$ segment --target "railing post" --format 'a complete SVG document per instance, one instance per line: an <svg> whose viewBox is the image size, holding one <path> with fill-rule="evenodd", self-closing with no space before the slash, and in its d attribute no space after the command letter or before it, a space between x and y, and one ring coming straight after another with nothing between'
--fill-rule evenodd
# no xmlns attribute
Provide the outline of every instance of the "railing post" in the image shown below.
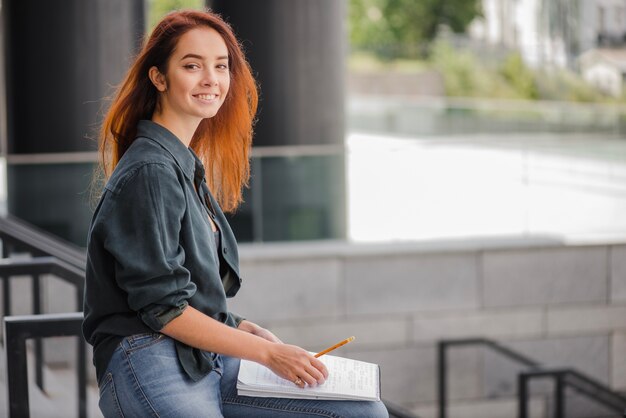
<svg viewBox="0 0 626 418"><path fill-rule="evenodd" d="M10 246L9 245L6 241L7 240L3 240L2 243L2 258L7 258L10 256L11 250Z"/></svg>
<svg viewBox="0 0 626 418"><path fill-rule="evenodd" d="M83 307L84 299L84 287L80 286L76 286L76 307L77 311L83 311L84 305Z"/></svg>
<svg viewBox="0 0 626 418"><path fill-rule="evenodd" d="M11 297L10 280L10 276L2 276L3 288L3 308L5 317L11 315Z"/></svg>
<svg viewBox="0 0 626 418"><path fill-rule="evenodd" d="M86 343L82 335L78 335L77 352L77 364L76 368L78 388L77 392L78 400L78 414L79 418L87 418L87 383L86 360L86 349L87 351Z"/></svg>
<svg viewBox="0 0 626 418"><path fill-rule="evenodd" d="M45 338L50 337L79 336L79 350L78 357L80 364L76 365L78 372L78 410L80 418L86 418L86 393L85 344L81 337L81 326L84 315L79 312L74 313L38 315L18 316L4 318L6 337L7 383L9 398L9 418L29 418L28 380L26 348L26 340L35 337Z"/></svg>
<svg viewBox="0 0 626 418"><path fill-rule="evenodd" d="M35 380L38 387L44 392L43 371L43 353L42 338L34 338L35 364ZM38 315L42 313L41 302L41 283L39 274L32 274L32 292L33 314Z"/></svg>
<svg viewBox="0 0 626 418"><path fill-rule="evenodd" d="M447 343L444 341L438 341L438 370L439 412L439 418L447 418L447 413L446 409L447 405L447 394L446 390L447 384L446 380L447 378L447 363L446 359Z"/></svg>
<svg viewBox="0 0 626 418"><path fill-rule="evenodd" d="M565 418L564 411L564 383L563 381L564 377L564 373L558 373L555 377L555 418Z"/></svg>
<svg viewBox="0 0 626 418"><path fill-rule="evenodd" d="M528 396L528 375L522 372L518 376L518 398L519 418L528 418L527 398Z"/></svg>
<svg viewBox="0 0 626 418"><path fill-rule="evenodd" d="M8 392L8 413L9 418L29 418L29 413L28 375L27 370L26 337L17 326L5 320L4 332L5 338L7 384Z"/></svg>

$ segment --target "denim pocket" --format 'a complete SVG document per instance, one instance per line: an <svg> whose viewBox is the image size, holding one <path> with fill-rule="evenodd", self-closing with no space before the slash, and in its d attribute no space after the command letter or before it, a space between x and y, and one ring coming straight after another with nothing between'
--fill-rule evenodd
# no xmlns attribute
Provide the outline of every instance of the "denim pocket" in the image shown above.
<svg viewBox="0 0 626 418"><path fill-rule="evenodd" d="M99 389L99 397L100 397L98 405L105 418L125 418L121 410L114 383L112 373L107 373L104 378L102 384Z"/></svg>
<svg viewBox="0 0 626 418"><path fill-rule="evenodd" d="M127 337L124 339L126 343L125 346L125 351L129 353L151 346L160 342L165 341L165 336L160 333L145 333L143 334L138 334Z"/></svg>

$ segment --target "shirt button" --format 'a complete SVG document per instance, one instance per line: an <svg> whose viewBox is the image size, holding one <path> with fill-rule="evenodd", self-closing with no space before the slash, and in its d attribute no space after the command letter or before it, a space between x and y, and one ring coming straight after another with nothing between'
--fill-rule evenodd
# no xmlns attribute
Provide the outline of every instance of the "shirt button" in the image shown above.
<svg viewBox="0 0 626 418"><path fill-rule="evenodd" d="M223 253L226 254L227 254L227 249L225 246L223 249Z"/></svg>

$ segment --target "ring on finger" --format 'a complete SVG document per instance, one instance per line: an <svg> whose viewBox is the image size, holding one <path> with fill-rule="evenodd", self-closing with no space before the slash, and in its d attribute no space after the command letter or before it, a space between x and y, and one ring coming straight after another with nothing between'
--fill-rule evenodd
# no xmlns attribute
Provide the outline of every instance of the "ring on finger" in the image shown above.
<svg viewBox="0 0 626 418"><path fill-rule="evenodd" d="M303 383L303 382L299 377L295 379L293 383L298 386L302 385Z"/></svg>

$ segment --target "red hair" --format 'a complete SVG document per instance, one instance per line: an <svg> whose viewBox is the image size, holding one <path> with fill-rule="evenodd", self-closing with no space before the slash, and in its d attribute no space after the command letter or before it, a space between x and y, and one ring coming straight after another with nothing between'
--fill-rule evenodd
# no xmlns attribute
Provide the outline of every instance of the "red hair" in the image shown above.
<svg viewBox="0 0 626 418"><path fill-rule="evenodd" d="M182 35L199 26L205 26L216 30L224 40L228 50L231 82L228 93L220 109L214 117L202 119L191 141L190 146L207 167L207 182L220 205L227 212L233 212L242 201L242 187L248 185L250 173L249 157L251 146L254 120L258 103L257 86L241 47L229 25L214 13L191 10L170 12L156 26L123 80L104 119L99 137L100 166L107 180L123 155L135 139L139 119L151 119L158 102L158 91L148 77L149 68L156 66L163 75L167 70L167 62Z"/></svg>

